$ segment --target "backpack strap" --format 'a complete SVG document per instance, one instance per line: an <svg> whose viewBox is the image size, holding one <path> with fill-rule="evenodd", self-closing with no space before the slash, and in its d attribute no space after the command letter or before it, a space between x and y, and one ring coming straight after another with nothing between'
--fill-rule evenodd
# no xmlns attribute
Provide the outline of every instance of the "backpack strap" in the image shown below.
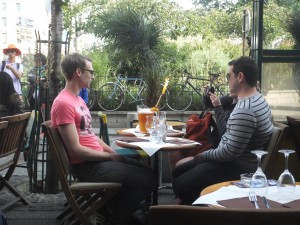
<svg viewBox="0 0 300 225"><path fill-rule="evenodd" d="M4 68L6 63L7 62L3 61L2 62L1 72L5 71L4 70Z"/></svg>
<svg viewBox="0 0 300 225"><path fill-rule="evenodd" d="M3 73L6 63L6 61L2 61L1 73L2 71ZM17 69L18 71L20 67L20 63L17 63Z"/></svg>

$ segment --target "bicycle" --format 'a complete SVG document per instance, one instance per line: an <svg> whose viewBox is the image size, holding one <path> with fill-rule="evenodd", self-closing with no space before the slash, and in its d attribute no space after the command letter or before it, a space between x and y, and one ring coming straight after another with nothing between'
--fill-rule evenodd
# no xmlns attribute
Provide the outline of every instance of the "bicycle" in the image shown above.
<svg viewBox="0 0 300 225"><path fill-rule="evenodd" d="M146 102L147 96L147 85L144 79L139 77L129 77L119 74L117 77L115 82L108 82L100 87L97 93L97 101L102 110L109 111L115 111L119 109L125 102L125 95L127 94L128 98L133 99L128 104L141 102L140 103L147 106ZM166 105L166 93L161 101L159 109L163 109ZM164 84L159 84L162 88L158 90L162 90ZM133 86L133 90L130 90L131 86Z"/></svg>
<svg viewBox="0 0 300 225"><path fill-rule="evenodd" d="M94 89L90 87L91 88L87 88L88 92L88 99L87 108L88 106L89 110L92 110L95 105L96 105L97 99L97 93L95 89L94 91Z"/></svg>
<svg viewBox="0 0 300 225"><path fill-rule="evenodd" d="M213 87L216 95L219 96L223 96L228 93L228 84L223 83L219 80L220 74L213 73L209 73L209 79L194 76L185 69L183 72L183 77L186 77L184 83L180 84L173 85L169 90L167 98L167 104L170 109L174 111L183 111L187 109L191 106L193 94L195 93L199 95L202 100L202 95L206 95L210 87ZM202 81L204 85L198 88L194 86L193 82L190 80L197 80Z"/></svg>

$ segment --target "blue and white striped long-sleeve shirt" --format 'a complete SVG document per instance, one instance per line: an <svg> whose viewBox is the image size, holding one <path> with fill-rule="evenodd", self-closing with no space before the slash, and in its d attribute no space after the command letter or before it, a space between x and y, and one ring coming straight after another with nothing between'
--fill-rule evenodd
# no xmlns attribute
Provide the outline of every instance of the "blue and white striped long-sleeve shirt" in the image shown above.
<svg viewBox="0 0 300 225"><path fill-rule="evenodd" d="M249 171L255 171L257 164L256 156L250 152L253 150L264 150L266 149L273 131L272 117L270 107L261 94L257 92L256 95L245 98L239 100L230 116L226 126L226 131L216 149L212 149L201 153L201 155L205 161L227 162L231 162L239 167Z"/></svg>

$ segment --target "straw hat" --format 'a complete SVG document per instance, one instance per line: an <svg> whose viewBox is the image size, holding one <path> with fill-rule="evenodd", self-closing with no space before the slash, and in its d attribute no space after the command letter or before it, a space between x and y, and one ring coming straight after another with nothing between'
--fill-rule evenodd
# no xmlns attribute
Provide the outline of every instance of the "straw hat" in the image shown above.
<svg viewBox="0 0 300 225"><path fill-rule="evenodd" d="M7 55L7 51L10 50L15 50L16 52L16 56L17 56L21 55L21 51L13 44L9 44L7 48L3 49L3 53L6 55Z"/></svg>

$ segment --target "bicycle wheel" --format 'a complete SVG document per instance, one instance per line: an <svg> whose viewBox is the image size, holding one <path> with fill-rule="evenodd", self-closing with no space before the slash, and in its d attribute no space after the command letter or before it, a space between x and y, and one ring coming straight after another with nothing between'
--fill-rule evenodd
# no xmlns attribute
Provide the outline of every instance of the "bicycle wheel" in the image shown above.
<svg viewBox="0 0 300 225"><path fill-rule="evenodd" d="M153 107L154 107L154 105L150 106L147 103L148 90L147 86L146 86L142 88L140 95L141 103L146 106L150 108ZM160 110L164 109L167 103L167 97L166 97L168 93L168 91L167 89L165 95L163 95L160 101L159 106L159 110ZM161 89L162 91L164 85L162 84L158 84L162 87L158 89L158 93L156 93L156 96L160 96L161 92ZM154 102L156 102L159 100L157 99L158 100Z"/></svg>
<svg viewBox="0 0 300 225"><path fill-rule="evenodd" d="M124 102L124 93L122 89L119 85L115 84L112 82L108 82L100 87L100 88L97 95L97 101L99 105L101 108L102 109L106 111L114 111L120 108L121 106Z"/></svg>
<svg viewBox="0 0 300 225"><path fill-rule="evenodd" d="M167 96L167 104L170 109L174 111L183 111L189 108L192 102L192 93L191 91L187 89L185 85L175 85L170 88L168 93Z"/></svg>
<svg viewBox="0 0 300 225"><path fill-rule="evenodd" d="M92 110L96 104L97 100L96 91L94 89L90 88L86 89L88 90L88 100L87 107L90 109L88 110Z"/></svg>

